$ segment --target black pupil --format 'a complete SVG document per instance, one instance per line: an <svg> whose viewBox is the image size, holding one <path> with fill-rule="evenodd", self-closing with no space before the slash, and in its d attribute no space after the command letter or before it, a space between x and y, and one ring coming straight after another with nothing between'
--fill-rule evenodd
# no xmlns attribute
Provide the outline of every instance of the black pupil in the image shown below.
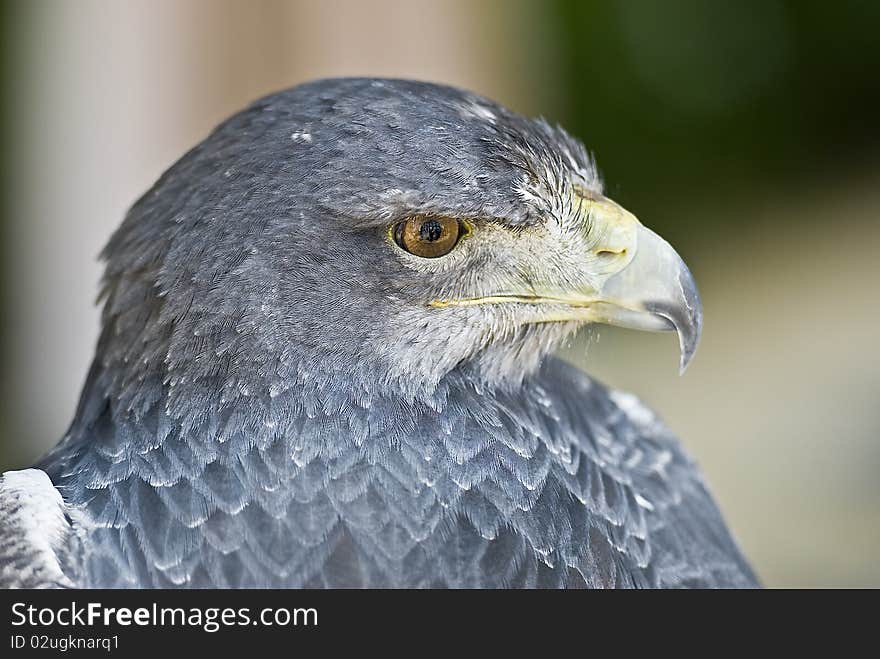
<svg viewBox="0 0 880 659"><path fill-rule="evenodd" d="M422 224L419 230L419 237L424 241L433 242L441 238L443 230L441 223L434 219L429 219Z"/></svg>

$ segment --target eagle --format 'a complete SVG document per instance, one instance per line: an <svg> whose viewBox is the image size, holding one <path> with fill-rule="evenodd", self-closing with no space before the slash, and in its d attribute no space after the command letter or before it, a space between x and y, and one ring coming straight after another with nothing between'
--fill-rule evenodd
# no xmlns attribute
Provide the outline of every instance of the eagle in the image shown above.
<svg viewBox="0 0 880 659"><path fill-rule="evenodd" d="M545 120L525 118L477 94L444 85L396 79L345 78L314 81L263 98L229 119L170 168L133 206L104 249L101 332L73 421L58 445L32 467L0 476L0 584L5 587L200 588L472 588L753 587L758 585L695 465L663 422L633 395L610 389L552 354L581 328L594 322L679 334L682 371L694 355L702 325L701 303L693 277L673 247L605 195L595 161L580 141Z"/></svg>

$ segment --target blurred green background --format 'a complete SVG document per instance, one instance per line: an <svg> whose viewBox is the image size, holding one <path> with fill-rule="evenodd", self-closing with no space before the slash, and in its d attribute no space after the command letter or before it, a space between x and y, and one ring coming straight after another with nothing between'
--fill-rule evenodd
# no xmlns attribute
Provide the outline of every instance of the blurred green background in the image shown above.
<svg viewBox="0 0 880 659"><path fill-rule="evenodd" d="M0 118L0 175L2 182L2 376L0 380L0 469L24 466L58 440L72 414L97 333L97 252L129 205L180 155L226 116L258 96L316 76L385 75L444 81L473 89L525 113L560 122L595 151L609 194L677 246L698 279L705 307L705 334L695 361L684 377L677 376L675 338L601 328L586 331L564 353L603 381L638 393L664 416L699 462L732 528L767 586L880 586L880 441L880 355L878 349L880 262L880 3L871 1L618 1L276 1L190 0L49 2L4 2L0 11L3 103Z"/></svg>

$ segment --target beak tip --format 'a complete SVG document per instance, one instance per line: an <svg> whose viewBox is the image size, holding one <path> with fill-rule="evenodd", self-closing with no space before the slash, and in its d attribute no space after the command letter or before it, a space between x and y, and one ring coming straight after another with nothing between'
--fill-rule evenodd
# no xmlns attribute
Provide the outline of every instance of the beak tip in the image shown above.
<svg viewBox="0 0 880 659"><path fill-rule="evenodd" d="M702 332L702 311L699 296L694 285L692 295L689 299L689 312L685 322L680 324L676 323L676 329L679 335L680 347L680 375L683 375L688 366L694 358Z"/></svg>
<svg viewBox="0 0 880 659"><path fill-rule="evenodd" d="M679 375L683 374L693 359L699 343L702 327L702 314L700 302L696 289L692 287L692 293L685 298L682 304L671 305L667 303L652 302L646 305L648 309L666 322L666 329L676 332L679 338L680 354L680 364Z"/></svg>
<svg viewBox="0 0 880 659"><path fill-rule="evenodd" d="M688 348L682 346L681 350L679 374L680 376L684 374L689 365L693 359L696 350L696 346Z"/></svg>

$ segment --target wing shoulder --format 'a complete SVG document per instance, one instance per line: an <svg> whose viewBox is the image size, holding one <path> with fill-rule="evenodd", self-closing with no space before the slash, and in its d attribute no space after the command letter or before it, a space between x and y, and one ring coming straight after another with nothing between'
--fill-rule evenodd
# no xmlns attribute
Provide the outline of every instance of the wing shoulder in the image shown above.
<svg viewBox="0 0 880 659"><path fill-rule="evenodd" d="M630 491L633 499L642 510L649 554L647 561L638 561L650 575L648 581L663 587L756 587L758 582L736 543L707 487L697 464L684 450L676 437L655 412L632 394L607 388L574 367L557 361L553 366L553 377L545 380L554 382L557 396L567 401L575 419L570 426L582 428L581 444L585 452L601 463L604 472L612 476L612 481ZM596 436L604 435L604 443L595 441ZM575 397L580 401L576 406L571 402Z"/></svg>
<svg viewBox="0 0 880 659"><path fill-rule="evenodd" d="M45 472L37 468L15 471L8 471L0 475L0 587L9 588L73 587L69 573L72 545L76 540L74 526L63 499Z"/></svg>

